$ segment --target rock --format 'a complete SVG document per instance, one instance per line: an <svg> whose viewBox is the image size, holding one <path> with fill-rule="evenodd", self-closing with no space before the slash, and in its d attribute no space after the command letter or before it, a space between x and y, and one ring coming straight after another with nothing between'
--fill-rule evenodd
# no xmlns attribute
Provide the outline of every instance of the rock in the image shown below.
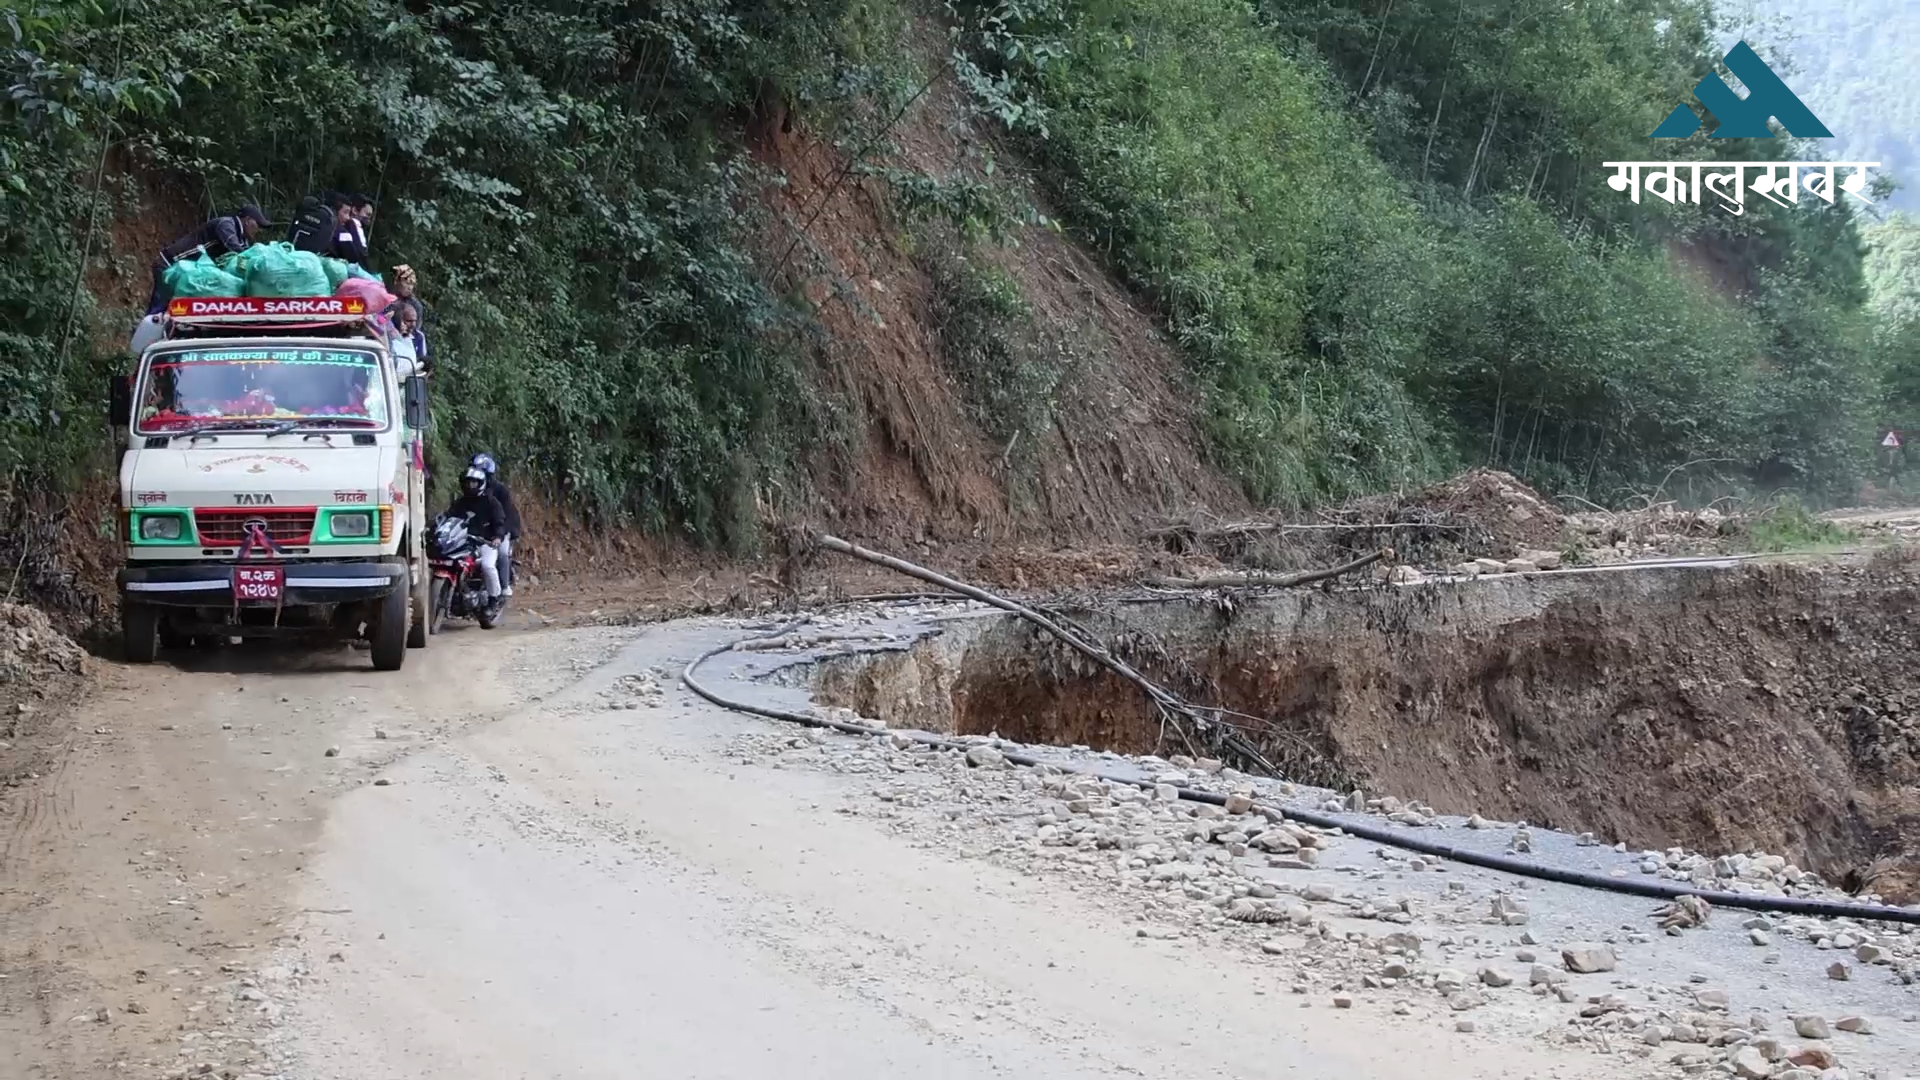
<svg viewBox="0 0 1920 1080"><path fill-rule="evenodd" d="M1479 980L1485 985L1496 988L1503 988L1511 985L1514 980L1511 976L1491 966L1485 966L1480 969L1478 973Z"/></svg>
<svg viewBox="0 0 1920 1080"><path fill-rule="evenodd" d="M339 746L331 746L324 751L324 756L328 758L334 758L339 756L341 752Z"/></svg>
<svg viewBox="0 0 1920 1080"><path fill-rule="evenodd" d="M1365 813L1367 806L1367 799L1364 791L1356 789L1347 797L1346 808L1351 813Z"/></svg>
<svg viewBox="0 0 1920 1080"><path fill-rule="evenodd" d="M1543 965L1535 965L1531 968L1529 985L1542 986L1551 986L1555 981L1555 974L1551 969Z"/></svg>
<svg viewBox="0 0 1920 1080"><path fill-rule="evenodd" d="M1484 1005L1487 1001L1486 995L1478 990L1465 989L1452 994L1448 999L1449 1007L1454 1011L1466 1011Z"/></svg>
<svg viewBox="0 0 1920 1080"><path fill-rule="evenodd" d="M1268 829L1251 838L1249 842L1252 847L1274 854L1290 854L1299 850L1300 846L1298 839L1289 831L1281 829Z"/></svg>
<svg viewBox="0 0 1920 1080"><path fill-rule="evenodd" d="M1467 976L1462 972L1455 969L1443 969L1435 973L1434 986L1436 990L1443 994L1447 994L1465 987L1468 982Z"/></svg>
<svg viewBox="0 0 1920 1080"><path fill-rule="evenodd" d="M1801 1038L1822 1040L1831 1039L1832 1029L1823 1017L1816 1015L1800 1015L1792 1017L1792 1021L1796 1034Z"/></svg>
<svg viewBox="0 0 1920 1080"><path fill-rule="evenodd" d="M1476 567L1479 573L1488 574L1496 574L1503 573L1507 568L1507 564L1501 561L1483 557L1474 559L1470 565Z"/></svg>
<svg viewBox="0 0 1920 1080"><path fill-rule="evenodd" d="M1399 980L1409 977L1411 971L1407 964L1394 962L1384 966L1381 971L1381 977Z"/></svg>
<svg viewBox="0 0 1920 1080"><path fill-rule="evenodd" d="M1749 939L1751 944L1758 947L1764 947L1771 944L1771 936L1766 930L1754 929L1749 931Z"/></svg>
<svg viewBox="0 0 1920 1080"><path fill-rule="evenodd" d="M1723 1011L1727 1010L1730 1000L1728 992L1723 989L1696 990L1693 995L1696 1003L1702 1008Z"/></svg>
<svg viewBox="0 0 1920 1080"><path fill-rule="evenodd" d="M1611 946L1589 942L1577 942L1562 949L1562 963L1569 972L1584 974L1613 971L1617 964L1617 958Z"/></svg>
<svg viewBox="0 0 1920 1080"><path fill-rule="evenodd" d="M1395 932L1386 935L1379 940L1383 950L1392 950L1411 956L1417 956L1422 952L1423 940L1419 934L1408 932Z"/></svg>
<svg viewBox="0 0 1920 1080"><path fill-rule="evenodd" d="M1529 559L1516 558L1505 562L1505 570L1510 573L1524 573L1537 571L1540 567Z"/></svg>
<svg viewBox="0 0 1920 1080"><path fill-rule="evenodd" d="M1351 1009L1353 1004L1353 999L1350 995L1344 994L1334 995L1333 1004L1336 1009Z"/></svg>
<svg viewBox="0 0 1920 1080"><path fill-rule="evenodd" d="M1237 816L1248 813L1253 808L1253 801L1251 797L1243 794L1231 794L1226 797L1225 808L1228 814Z"/></svg>
<svg viewBox="0 0 1920 1080"><path fill-rule="evenodd" d="M1525 910L1520 904L1505 893L1495 895L1490 904L1490 917L1496 922L1506 924L1510 916L1517 914L1522 916L1526 914Z"/></svg>
<svg viewBox="0 0 1920 1080"><path fill-rule="evenodd" d="M1829 978L1836 981L1846 981L1851 979L1851 966L1844 962L1836 961L1827 967L1827 973Z"/></svg>
<svg viewBox="0 0 1920 1080"><path fill-rule="evenodd" d="M1818 1071L1834 1068L1838 1066L1838 1058L1831 1050L1823 1046L1808 1045L1793 1049L1787 1056L1787 1061L1793 1065Z"/></svg>
<svg viewBox="0 0 1920 1080"><path fill-rule="evenodd" d="M1732 1063L1735 1074L1745 1080L1766 1080L1771 1074L1772 1068L1758 1049L1748 1045L1736 1052L1732 1059Z"/></svg>
<svg viewBox="0 0 1920 1080"><path fill-rule="evenodd" d="M1478 830L1489 828L1489 823L1477 813L1470 816L1465 823L1466 828ZM1467 1023L1472 1023L1469 1021L1463 1021Z"/></svg>
<svg viewBox="0 0 1920 1080"><path fill-rule="evenodd" d="M1000 768L1005 766L1006 762L1005 756L999 751L991 747L982 745L970 748L965 755L965 759L968 765L977 768Z"/></svg>
<svg viewBox="0 0 1920 1080"><path fill-rule="evenodd" d="M1284 943L1277 939L1267 939L1260 944L1261 951L1270 955L1284 955L1289 951Z"/></svg>
<svg viewBox="0 0 1920 1080"><path fill-rule="evenodd" d="M1888 962L1889 958L1888 953L1879 946L1871 944L1861 944L1855 950L1854 955L1861 963L1880 964Z"/></svg>
<svg viewBox="0 0 1920 1080"><path fill-rule="evenodd" d="M1169 784L1156 784L1153 789L1153 798L1155 802L1172 803L1179 801L1179 788Z"/></svg>
<svg viewBox="0 0 1920 1080"><path fill-rule="evenodd" d="M1873 1031L1872 1023L1866 1018L1859 1016L1845 1016L1836 1021L1833 1026L1839 1030L1860 1035L1871 1035Z"/></svg>
<svg viewBox="0 0 1920 1080"><path fill-rule="evenodd" d="M1455 1031L1459 1033L1474 1033L1476 1025L1474 1021L1470 1019L1461 1019L1456 1021L1455 1026Z"/></svg>
<svg viewBox="0 0 1920 1080"><path fill-rule="evenodd" d="M1307 886L1301 893L1302 897L1311 902L1328 902L1334 900L1337 895L1337 891L1333 886L1322 883L1314 883Z"/></svg>
<svg viewBox="0 0 1920 1080"><path fill-rule="evenodd" d="M1388 572L1387 580L1394 583L1405 584L1416 584L1425 581L1424 575L1414 567L1402 564L1392 567Z"/></svg>

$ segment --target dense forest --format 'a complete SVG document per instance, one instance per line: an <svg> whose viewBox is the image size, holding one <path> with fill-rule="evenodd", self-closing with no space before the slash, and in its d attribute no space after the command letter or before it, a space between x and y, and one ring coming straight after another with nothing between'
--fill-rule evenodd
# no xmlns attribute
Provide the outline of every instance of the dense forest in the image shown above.
<svg viewBox="0 0 1920 1080"><path fill-rule="evenodd" d="M94 292L114 272L144 281L146 252L115 251L113 240L152 190L185 192L206 213L251 198L277 214L321 186L357 187L380 199L376 257L420 271L442 368L434 407L441 446L489 445L588 515L742 549L756 541L760 491L804 489L809 458L845 413L807 373L820 334L815 310L784 273L805 223L770 221L757 193L781 179L746 151L752 120L770 101L902 204L958 223L968 245L1014 242L1020 229L1058 226L1116 273L1184 355L1202 400L1209 459L1257 501L1296 506L1422 481L1466 464L1495 463L1551 491L1614 503L1687 476L1701 497L1788 488L1832 502L1899 480L1875 446L1884 426L1920 422L1919 256L1911 223L1805 197L1793 211L1750 198L1744 214L1625 198L1606 186L1606 159L1793 160L1816 152L1792 139L1653 142L1647 136L1731 43L1697 0L999 0L541 0L426 4L385 0L26 0L9 10L0 137L0 354L13 388L0 410L0 458L10 495L65 486L104 466L101 389L130 316ZM958 85L1003 167L1028 177L1046 215L972 176L930 176L892 163L891 132L930 84Z"/></svg>

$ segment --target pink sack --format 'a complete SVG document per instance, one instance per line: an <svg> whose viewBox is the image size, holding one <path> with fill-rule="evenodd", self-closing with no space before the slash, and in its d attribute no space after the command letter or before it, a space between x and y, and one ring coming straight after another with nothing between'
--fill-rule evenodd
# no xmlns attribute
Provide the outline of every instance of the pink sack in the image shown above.
<svg viewBox="0 0 1920 1080"><path fill-rule="evenodd" d="M368 312L374 314L384 313L396 299L381 283L370 278L349 277L341 283L336 292L338 296L359 298L366 304Z"/></svg>

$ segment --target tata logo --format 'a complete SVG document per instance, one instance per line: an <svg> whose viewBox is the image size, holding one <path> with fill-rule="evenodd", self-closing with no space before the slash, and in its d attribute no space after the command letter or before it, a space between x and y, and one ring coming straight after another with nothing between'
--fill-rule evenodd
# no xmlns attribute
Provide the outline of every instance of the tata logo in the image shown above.
<svg viewBox="0 0 1920 1080"><path fill-rule="evenodd" d="M1712 71L1694 87L1694 96L1720 124L1709 137L1716 139L1775 137L1767 119L1777 119L1789 135L1798 138L1827 138L1833 135L1744 40L1726 54L1724 64L1749 89L1746 98L1739 97ZM1649 137L1656 138L1686 138L1698 131L1703 121L1686 103L1678 104Z"/></svg>
<svg viewBox="0 0 1920 1080"><path fill-rule="evenodd" d="M234 496L235 504L240 505L272 505L274 500L270 494L246 493L241 493Z"/></svg>

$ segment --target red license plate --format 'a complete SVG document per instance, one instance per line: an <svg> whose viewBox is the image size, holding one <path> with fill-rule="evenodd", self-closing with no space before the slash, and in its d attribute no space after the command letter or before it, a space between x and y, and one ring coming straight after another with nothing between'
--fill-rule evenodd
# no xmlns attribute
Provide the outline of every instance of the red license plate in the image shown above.
<svg viewBox="0 0 1920 1080"><path fill-rule="evenodd" d="M267 567L235 567L233 574L232 588L236 600L244 601L276 603L281 600L285 584L284 568L277 566Z"/></svg>

